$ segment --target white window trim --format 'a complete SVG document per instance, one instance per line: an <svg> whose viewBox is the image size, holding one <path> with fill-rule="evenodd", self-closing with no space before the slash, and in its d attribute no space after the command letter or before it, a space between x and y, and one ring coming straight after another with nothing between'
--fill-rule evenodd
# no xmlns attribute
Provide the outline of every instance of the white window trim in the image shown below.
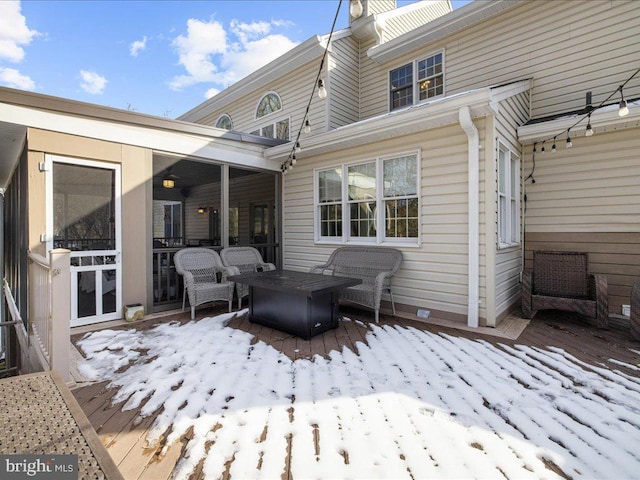
<svg viewBox="0 0 640 480"><path fill-rule="evenodd" d="M403 62L390 69L387 73L387 101L389 112L398 111L428 102L437 99L442 98L446 96L446 58L444 49L440 49L415 59L411 62ZM424 100L419 100L418 75L418 62L439 54L439 52L442 56L443 94L428 98ZM412 66L412 74L413 78L412 83L412 96L413 100L412 104L401 107L394 110L392 109L391 86L390 72L411 63Z"/></svg>
<svg viewBox="0 0 640 480"><path fill-rule="evenodd" d="M223 128L221 127L217 127L217 125L222 118L224 117L228 118L230 123L231 123L231 127L230 130L233 130L233 121L230 115L225 113L220 115L219 115L214 124L215 127L218 128Z"/></svg>
<svg viewBox="0 0 640 480"><path fill-rule="evenodd" d="M274 134L276 133L276 128L277 123L282 122L280 121L288 120L289 124L289 134L287 139L282 139L284 140L291 141L291 116L283 116L285 117L278 118L268 122L261 124L250 131L254 132L258 130L258 136L265 136L261 134L262 129L269 126L273 127ZM274 136L273 137L264 137L266 138L271 138L278 139ZM262 119L271 115L271 114L264 117L259 117Z"/></svg>
<svg viewBox="0 0 640 480"><path fill-rule="evenodd" d="M509 147L506 141L499 138L497 142L496 159L496 170L497 174L496 181L497 205L497 229L498 249L504 249L519 246L521 245L521 229L520 225L521 221L521 156ZM500 175L500 151L505 152L505 164L508 170L505 174L506 200L505 204L507 210L504 215L506 223L506 234L509 238L509 242L501 238L501 229L502 223L500 212L500 197L501 195L499 187ZM515 217L511 204L515 199ZM515 168L512 168L512 162L515 158ZM515 192L512 191L511 184L515 185ZM512 176L516 175L513 182L512 181Z"/></svg>
<svg viewBox="0 0 640 480"><path fill-rule="evenodd" d="M277 92L273 91L269 91L262 95L256 104L254 110L254 120L261 120L265 118L269 117L283 111L284 109L284 104L281 97ZM258 118L258 111L257 113L258 108L265 97L272 94L277 96L280 102L281 108L279 109L264 115Z"/></svg>
<svg viewBox="0 0 640 480"><path fill-rule="evenodd" d="M388 155L348 162L336 165L314 168L314 177L313 191L314 199L314 243L332 245L371 245L405 247L420 247L422 235L421 166L421 150L412 150ZM348 196L348 167L367 163L376 162L376 225L384 225L384 210L377 205L384 204L383 187L383 162L386 160L415 154L417 163L417 173L416 186L418 202L418 236L414 238L401 238L385 237L385 228L376 228L377 237L352 237L350 233L350 216ZM321 219L319 213L321 204L318 197L319 187L319 172L340 167L342 174L342 197L341 201L342 209L342 237L321 237Z"/></svg>

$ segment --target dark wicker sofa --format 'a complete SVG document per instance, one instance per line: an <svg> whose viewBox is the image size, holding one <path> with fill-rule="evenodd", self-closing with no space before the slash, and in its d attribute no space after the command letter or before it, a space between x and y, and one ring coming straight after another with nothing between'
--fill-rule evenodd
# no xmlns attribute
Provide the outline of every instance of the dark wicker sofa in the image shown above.
<svg viewBox="0 0 640 480"><path fill-rule="evenodd" d="M598 328L608 328L608 295L607 278L603 275L588 273L588 253L576 252L565 252L533 251L533 270L524 270L522 284L522 310L524 318L532 318L538 310L551 309L574 312L595 320Z"/></svg>

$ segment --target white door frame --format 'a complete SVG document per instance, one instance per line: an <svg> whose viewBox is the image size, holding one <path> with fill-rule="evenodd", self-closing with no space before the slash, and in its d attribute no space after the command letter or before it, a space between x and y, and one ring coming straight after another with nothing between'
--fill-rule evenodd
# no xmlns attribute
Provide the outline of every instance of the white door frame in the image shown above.
<svg viewBox="0 0 640 480"><path fill-rule="evenodd" d="M122 299L121 236L121 165L97 161L71 158L55 155L45 154L46 186L46 246L47 258L54 247L53 223L53 163L63 163L81 166L113 170L115 174L115 196L114 200L115 214L115 250L71 251L71 298L69 299L71 307L71 327L86 325L122 318L123 312ZM80 272L91 272L95 272L95 285L91 285L95 292L96 315L78 318L78 292ZM103 290L115 288L116 296L115 312L103 313L102 302ZM115 279L108 279L107 275L115 275ZM113 258L113 263L106 263L109 258Z"/></svg>

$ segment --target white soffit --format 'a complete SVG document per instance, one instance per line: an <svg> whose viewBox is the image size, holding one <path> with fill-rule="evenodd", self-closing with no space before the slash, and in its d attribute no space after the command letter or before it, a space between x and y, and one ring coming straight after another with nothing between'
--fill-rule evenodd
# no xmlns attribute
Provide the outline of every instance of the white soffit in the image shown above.
<svg viewBox="0 0 640 480"><path fill-rule="evenodd" d="M235 141L176 131L163 130L118 122L82 117L56 112L38 110L30 107L0 103L0 118L10 119L12 123L24 126L74 135L136 146L178 154L246 166L276 171L280 167L263 157L263 147Z"/></svg>

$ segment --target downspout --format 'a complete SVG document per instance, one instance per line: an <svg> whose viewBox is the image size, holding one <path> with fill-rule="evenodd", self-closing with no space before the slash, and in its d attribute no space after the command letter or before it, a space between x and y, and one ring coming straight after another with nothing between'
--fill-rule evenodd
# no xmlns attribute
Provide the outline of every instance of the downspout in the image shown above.
<svg viewBox="0 0 640 480"><path fill-rule="evenodd" d="M470 108L466 106L459 109L459 121L461 126L468 138L468 256L468 315L467 326L477 328L479 324L479 133L471 118Z"/></svg>

